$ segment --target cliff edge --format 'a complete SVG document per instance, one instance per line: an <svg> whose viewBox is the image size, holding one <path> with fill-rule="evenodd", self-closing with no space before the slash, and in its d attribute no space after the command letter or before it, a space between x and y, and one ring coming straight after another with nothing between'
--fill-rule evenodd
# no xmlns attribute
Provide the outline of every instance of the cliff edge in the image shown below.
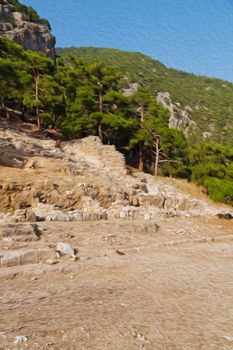
<svg viewBox="0 0 233 350"><path fill-rule="evenodd" d="M17 1L0 0L0 35L4 36L11 40L13 40L22 46L26 49L31 50L42 52L53 59L55 55L55 37L51 33L51 29L50 25L48 21L39 17L35 10L31 8L21 4Z"/></svg>

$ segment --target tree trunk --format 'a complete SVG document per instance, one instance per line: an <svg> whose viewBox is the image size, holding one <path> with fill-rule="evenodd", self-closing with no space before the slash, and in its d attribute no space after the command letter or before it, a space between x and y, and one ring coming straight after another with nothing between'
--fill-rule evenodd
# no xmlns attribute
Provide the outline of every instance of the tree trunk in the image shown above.
<svg viewBox="0 0 233 350"><path fill-rule="evenodd" d="M60 138L56 140L55 143L55 147L57 148L61 148L61 138Z"/></svg>
<svg viewBox="0 0 233 350"><path fill-rule="evenodd" d="M53 115L52 122L52 129L55 129L56 124L58 117L59 116Z"/></svg>
<svg viewBox="0 0 233 350"><path fill-rule="evenodd" d="M1 108L4 112L4 99L2 95L1 98Z"/></svg>
<svg viewBox="0 0 233 350"><path fill-rule="evenodd" d="M102 113L103 113L103 100L102 93L103 92L99 91L99 112ZM98 128L98 134L100 138L102 143L103 143L103 135L102 130L101 123L99 123Z"/></svg>
<svg viewBox="0 0 233 350"><path fill-rule="evenodd" d="M144 166L143 161L143 141L140 141L139 144L139 171L142 172L143 172L143 164Z"/></svg>
<svg viewBox="0 0 233 350"><path fill-rule="evenodd" d="M157 138L155 142L155 157L154 172L154 176L157 176L158 172L159 158L159 138Z"/></svg>
<svg viewBox="0 0 233 350"><path fill-rule="evenodd" d="M6 117L9 122L10 119L10 114L8 109L7 108L5 109L6 113Z"/></svg>
<svg viewBox="0 0 233 350"><path fill-rule="evenodd" d="M141 105L140 113L141 117L141 123L145 122L144 121L144 105Z"/></svg>
<svg viewBox="0 0 233 350"><path fill-rule="evenodd" d="M103 135L101 123L99 123L98 128L98 134L102 143L103 143Z"/></svg>
<svg viewBox="0 0 233 350"><path fill-rule="evenodd" d="M10 115L9 111L4 102L4 98L5 97L1 96L1 106L2 110L6 113L5 114L8 121L10 119Z"/></svg>
<svg viewBox="0 0 233 350"><path fill-rule="evenodd" d="M103 100L102 93L103 92L99 91L99 112L102 113L103 111Z"/></svg>
<svg viewBox="0 0 233 350"><path fill-rule="evenodd" d="M144 141L140 141L139 144L139 171L142 172L143 172L143 166L144 168L143 159L143 155ZM140 115L141 127L143 130L144 114L144 107L142 104L140 107Z"/></svg>
<svg viewBox="0 0 233 350"><path fill-rule="evenodd" d="M39 99L39 76L38 74L35 80L35 94L36 100L38 103ZM41 127L40 113L39 106L36 106L36 110L37 124L38 129L42 128Z"/></svg>

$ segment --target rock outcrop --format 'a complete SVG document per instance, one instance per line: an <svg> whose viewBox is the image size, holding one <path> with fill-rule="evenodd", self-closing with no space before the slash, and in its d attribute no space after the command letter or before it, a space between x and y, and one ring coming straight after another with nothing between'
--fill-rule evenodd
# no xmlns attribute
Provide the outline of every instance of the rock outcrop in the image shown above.
<svg viewBox="0 0 233 350"><path fill-rule="evenodd" d="M169 123L169 127L172 129L179 129L183 131L185 135L187 135L196 127L196 123L192 120L190 113L191 111L192 113L192 108L188 105L183 108L181 107L180 103L173 103L170 96L169 92L158 92L157 95L157 102L163 106L164 108L168 110L170 114Z"/></svg>
<svg viewBox="0 0 233 350"><path fill-rule="evenodd" d="M42 52L53 59L55 55L55 39L51 33L48 23L42 21L37 23L29 21L22 12L16 12L14 7L10 1L4 0L0 0L0 34L6 37L11 40L15 41L26 49Z"/></svg>
<svg viewBox="0 0 233 350"><path fill-rule="evenodd" d="M133 95L137 92L139 85L138 83L131 83L127 88L123 88L122 91L123 95L127 97L129 97Z"/></svg>
<svg viewBox="0 0 233 350"><path fill-rule="evenodd" d="M135 172L127 173L123 156L112 146L103 145L96 136L61 143L61 148L56 148L54 140L47 138L47 131L38 131L28 124L15 125L2 122L0 128L0 274L1 325L0 349L102 349L169 349L190 349L190 343L197 350L203 343L203 349L212 349L213 339L218 349L232 349L231 342L227 348L224 337L232 335L231 308L233 239L232 225L233 211L226 207L215 205L206 198L196 198L176 187L172 179L156 178L146 174ZM206 325L207 333L200 332L200 325ZM213 329L220 332L213 335ZM215 317L216 311L221 317Z"/></svg>
<svg viewBox="0 0 233 350"><path fill-rule="evenodd" d="M182 130L187 137L196 127L196 123L192 119L191 112L192 114L192 108L188 105L183 108L179 102L174 103L171 99L170 92L158 92L156 96L157 103L164 107L167 111L168 110L170 115L169 120L169 128ZM138 83L132 83L126 88L122 89L123 94L128 97L133 95L137 92L139 85ZM207 132L202 134L204 138L210 138L212 134Z"/></svg>
<svg viewBox="0 0 233 350"><path fill-rule="evenodd" d="M195 216L204 216L211 217L220 213L224 215L230 210L214 205L206 200L193 197L187 193L183 193L173 186L166 184L163 179L155 178L149 174L136 173L132 175L128 175L123 155L116 151L114 146L103 145L98 137L92 136L82 139L62 143L61 148L56 148L54 140L41 136L37 139L33 132L25 132L8 129L6 123L0 130L0 150L1 154L0 163L0 194L1 198L0 211L2 221L10 223L44 221L90 221L120 219L133 220L151 220L159 216L171 217L178 216L190 217Z"/></svg>

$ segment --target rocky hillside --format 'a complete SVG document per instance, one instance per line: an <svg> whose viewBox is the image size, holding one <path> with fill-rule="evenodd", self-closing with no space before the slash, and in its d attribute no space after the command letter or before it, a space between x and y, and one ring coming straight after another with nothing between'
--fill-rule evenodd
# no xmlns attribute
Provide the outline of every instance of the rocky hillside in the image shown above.
<svg viewBox="0 0 233 350"><path fill-rule="evenodd" d="M67 49L57 49L57 53L65 57L71 54L88 62L100 61L117 68L123 74L122 87L127 88L127 92L134 91L139 84L150 90L161 104L169 110L170 114L170 127L182 129L192 140L198 140L203 139L207 141L212 141L233 147L232 135L233 129L233 84L219 79L197 76L173 69L169 69L159 62L152 59L140 53L128 52L113 49L91 48L67 48Z"/></svg>
<svg viewBox="0 0 233 350"><path fill-rule="evenodd" d="M77 349L113 350L130 349L166 350L171 349L232 349L232 244L233 240L231 220L233 213L229 208L213 204L204 196L195 196L186 191L168 183L168 180L126 170L123 156L112 146L102 145L99 139L94 136L62 143L60 148L55 147L57 135L49 131L39 131L30 124L12 124L0 122L0 286L1 313L0 318L0 349L66 350Z"/></svg>
<svg viewBox="0 0 233 350"><path fill-rule="evenodd" d="M98 137L92 136L78 140L63 142L61 148L56 148L53 140L46 136L45 132L35 132L28 123L20 126L10 126L6 123L2 123L0 131L0 144L1 158L0 177L1 185L0 192L1 198L0 209L2 221L18 222L25 221L69 221L110 220L118 218L136 220L151 220L159 216L169 217L184 216L204 216L213 217L219 214L231 213L230 209L220 207L211 203L207 199L203 200L190 196L167 184L165 179L156 179L151 175L139 173L131 175L127 173L123 155L115 151L114 146L102 145Z"/></svg>
<svg viewBox="0 0 233 350"><path fill-rule="evenodd" d="M16 0L0 0L0 35L6 36L8 39L13 40L21 45L26 49L38 51L42 52L49 56L53 58L55 53L54 51L55 47L55 39L49 30L51 29L48 21L40 18L36 12L36 11L29 7L22 5Z"/></svg>

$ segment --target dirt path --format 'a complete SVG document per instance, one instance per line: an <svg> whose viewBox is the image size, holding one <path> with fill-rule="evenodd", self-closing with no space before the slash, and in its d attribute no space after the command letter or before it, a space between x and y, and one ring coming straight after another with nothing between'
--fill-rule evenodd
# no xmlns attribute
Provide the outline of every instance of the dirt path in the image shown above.
<svg viewBox="0 0 233 350"><path fill-rule="evenodd" d="M230 222L218 220L178 219L168 219L157 223L160 227L156 233L155 223L120 221L112 222L52 223L41 223L42 237L38 244L52 246L58 241L68 242L78 249L79 260L75 262L65 260L55 265L30 265L0 269L0 348L5 350L22 348L35 349L71 350L82 349L105 349L116 350L127 349L168 350L172 349L183 350L212 350L233 349L233 229ZM28 336L28 342L21 345L14 344L15 336Z"/></svg>

